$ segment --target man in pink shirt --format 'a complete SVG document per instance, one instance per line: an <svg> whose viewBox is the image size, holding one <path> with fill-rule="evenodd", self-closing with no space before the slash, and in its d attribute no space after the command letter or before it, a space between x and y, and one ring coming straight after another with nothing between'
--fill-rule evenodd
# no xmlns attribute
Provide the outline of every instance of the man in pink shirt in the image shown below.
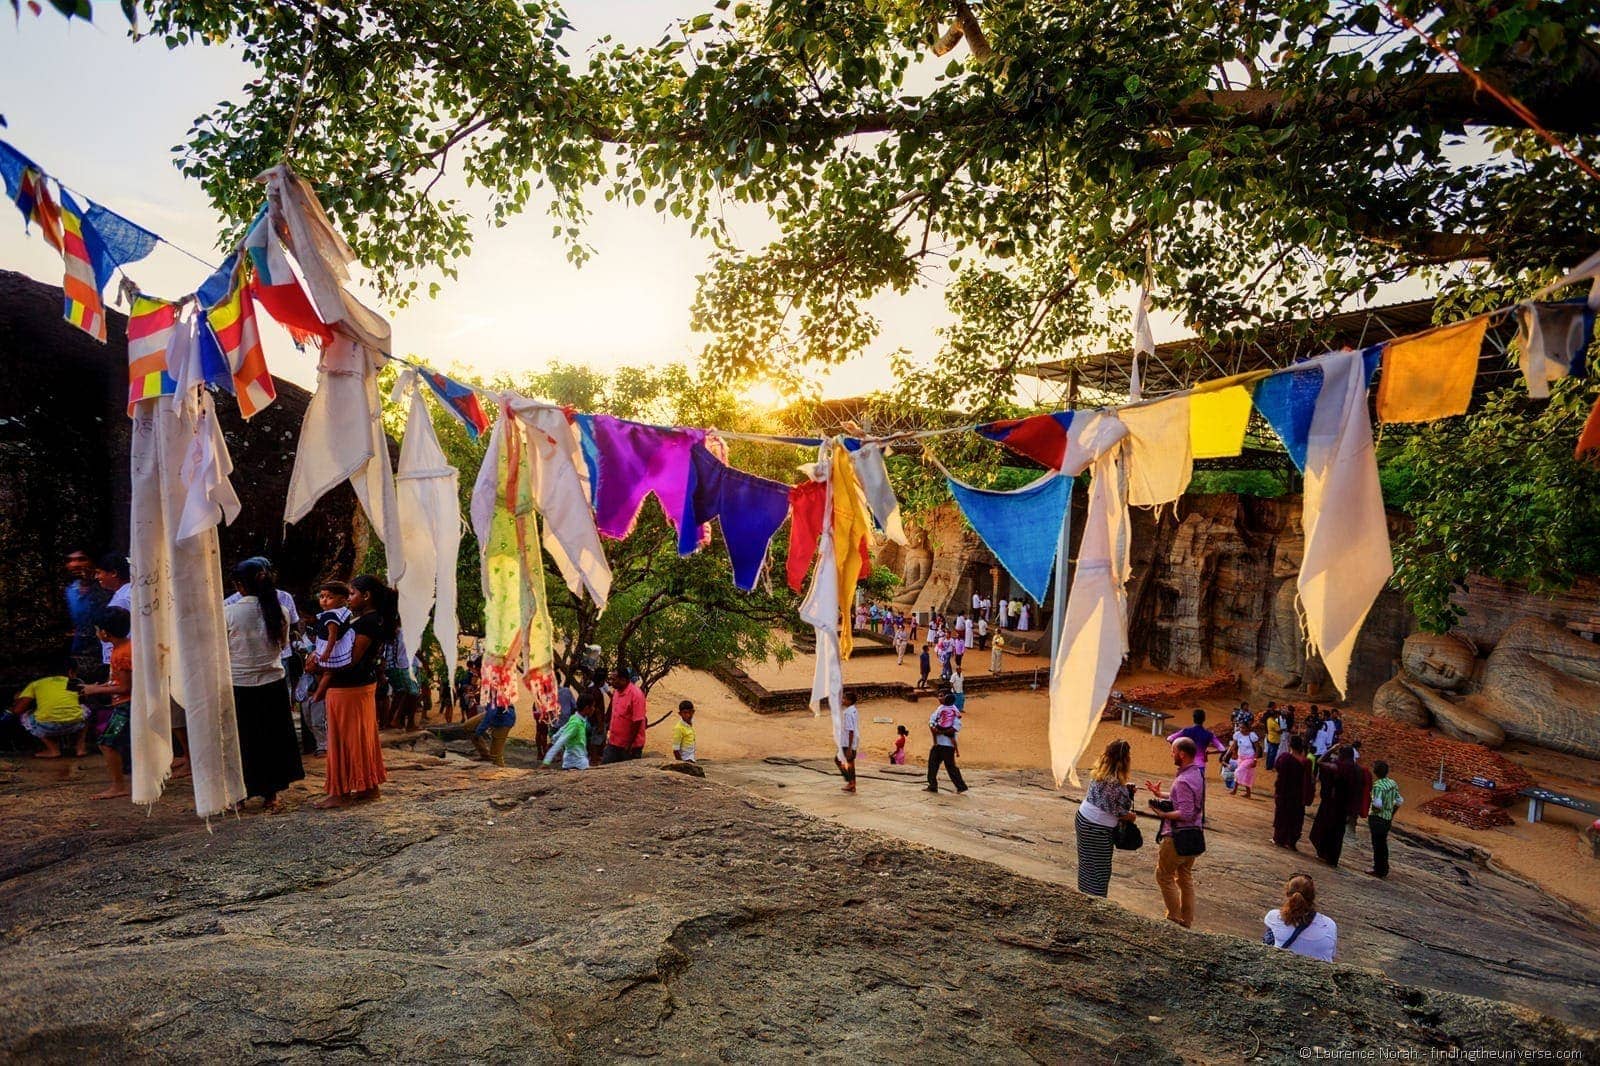
<svg viewBox="0 0 1600 1066"><path fill-rule="evenodd" d="M613 689L609 729L601 761L602 765L640 758L645 744L647 721L646 696L624 671L618 669L611 672L610 683Z"/></svg>

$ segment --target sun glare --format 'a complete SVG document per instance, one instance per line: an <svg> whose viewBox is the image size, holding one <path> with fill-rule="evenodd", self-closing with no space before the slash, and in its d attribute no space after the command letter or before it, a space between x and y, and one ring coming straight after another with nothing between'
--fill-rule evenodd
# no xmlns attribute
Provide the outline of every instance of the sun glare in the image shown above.
<svg viewBox="0 0 1600 1066"><path fill-rule="evenodd" d="M787 399L777 385L767 380L759 380L746 385L740 391L741 399L751 407L763 411L771 411L779 409L787 403Z"/></svg>

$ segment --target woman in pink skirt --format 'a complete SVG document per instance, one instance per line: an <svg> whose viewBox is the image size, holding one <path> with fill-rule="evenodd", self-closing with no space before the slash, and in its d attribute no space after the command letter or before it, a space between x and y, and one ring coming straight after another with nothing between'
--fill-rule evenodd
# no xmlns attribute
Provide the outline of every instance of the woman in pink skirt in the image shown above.
<svg viewBox="0 0 1600 1066"><path fill-rule="evenodd" d="M1252 725L1244 725L1235 730L1228 752L1224 757L1224 762L1231 758L1237 758L1235 787L1229 791L1237 793L1237 789L1242 788L1246 799L1252 798L1252 792L1261 744L1259 736Z"/></svg>

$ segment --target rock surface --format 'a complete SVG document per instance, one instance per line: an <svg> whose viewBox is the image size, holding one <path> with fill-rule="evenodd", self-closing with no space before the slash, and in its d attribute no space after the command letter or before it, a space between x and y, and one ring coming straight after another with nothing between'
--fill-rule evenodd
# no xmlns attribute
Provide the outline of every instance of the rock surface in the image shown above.
<svg viewBox="0 0 1600 1066"><path fill-rule="evenodd" d="M581 1062L671 1058L694 1061L1108 1062L1187 1062L1232 1059L1258 1043L1262 1061L1289 1061L1301 1047L1486 1048L1600 1051L1593 1035L1505 1004L1397 985L1371 972L1304 960L1236 939L1186 933L991 865L831 824L727 787L637 763L581 774L483 770L391 751L392 782L384 801L326 814L299 806L287 816L215 819L210 834L190 821L109 807L93 826L64 804L30 831L7 822L0 904L1 1054L16 1061L420 1061Z"/></svg>

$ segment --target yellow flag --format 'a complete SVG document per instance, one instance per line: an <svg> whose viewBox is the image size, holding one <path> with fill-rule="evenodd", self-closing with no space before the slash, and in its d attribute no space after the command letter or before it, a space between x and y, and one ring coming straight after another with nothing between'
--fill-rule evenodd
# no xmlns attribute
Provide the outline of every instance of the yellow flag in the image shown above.
<svg viewBox="0 0 1600 1066"><path fill-rule="evenodd" d="M1465 413L1469 405L1488 320L1487 315L1473 319L1385 345L1377 398L1377 413L1381 422L1422 422Z"/></svg>
<svg viewBox="0 0 1600 1066"><path fill-rule="evenodd" d="M830 476L832 500L832 529L838 573L838 595L841 615L840 630L840 650L842 658L848 659L853 647L853 607L857 583L867 563L866 554L871 523L864 492L858 480L849 453L842 445L834 443Z"/></svg>
<svg viewBox="0 0 1600 1066"><path fill-rule="evenodd" d="M1255 371L1206 382L1196 386L1190 396L1190 440L1194 459L1229 457L1240 455L1252 407L1253 392L1257 382L1268 375L1270 371Z"/></svg>

